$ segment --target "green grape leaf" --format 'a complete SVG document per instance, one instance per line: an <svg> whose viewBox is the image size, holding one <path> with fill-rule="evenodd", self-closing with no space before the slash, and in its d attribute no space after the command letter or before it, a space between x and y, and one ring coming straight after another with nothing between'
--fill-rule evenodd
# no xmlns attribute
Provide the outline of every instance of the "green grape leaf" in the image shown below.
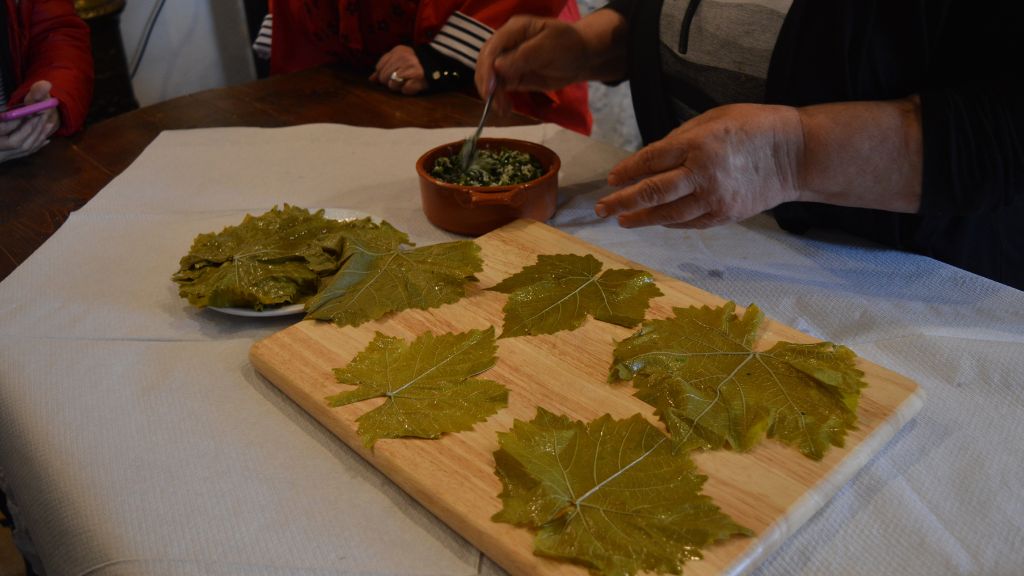
<svg viewBox="0 0 1024 576"><path fill-rule="evenodd" d="M333 370L338 383L356 385L356 389L328 397L329 405L337 407L379 397L387 399L383 404L357 418L358 432L367 448L371 448L378 439L406 437L437 438L446 433L467 430L507 405L508 389L494 381L472 378L492 367L496 361L495 333L493 327L484 330L472 330L463 333L435 335L429 331L411 342L377 333L373 341L346 366Z"/></svg>
<svg viewBox="0 0 1024 576"><path fill-rule="evenodd" d="M339 325L357 326L390 313L411 308L426 309L457 301L465 295L465 283L475 280L474 274L483 270L479 246L469 239L409 249L409 237L385 221L377 225L366 219L350 223L342 232L346 240L341 268L320 292L306 304L307 318L332 321Z"/></svg>
<svg viewBox="0 0 1024 576"><path fill-rule="evenodd" d="M181 259L179 269L172 278L179 286L179 294L197 307L247 307L260 310L267 306L302 302L317 291L321 277L335 272L341 263L343 240L341 232L342 223L325 217L323 210L311 214L307 209L286 205L282 209L274 208L258 217L247 215L239 225L226 227L221 232L201 234L195 239L189 253Z"/></svg>
<svg viewBox="0 0 1024 576"><path fill-rule="evenodd" d="M536 264L528 266L489 289L510 295L504 309L505 316L501 337L546 334L575 329L582 325L588 314L601 321L628 327L635 326L643 320L650 299L662 295L649 272L630 269L610 269L601 274L602 263L591 255L539 255Z"/></svg>
<svg viewBox="0 0 1024 576"><path fill-rule="evenodd" d="M856 355L848 348L828 342L809 344L779 342L766 352L753 350L763 313L753 304L738 318L733 302L719 308L675 308L675 318L645 322L638 332L616 345L610 381L633 379L637 397L655 407L659 417L667 424L677 450L731 448L738 451L748 451L766 436L775 438L813 459L820 460L831 445L842 447L846 432L856 427L856 411L864 374L854 366Z"/></svg>
<svg viewBox="0 0 1024 576"><path fill-rule="evenodd" d="M602 574L628 575L641 571L681 574L683 562L702 558L702 547L735 535L748 535L752 532L734 522L700 491L705 480L687 454L673 454L668 438L638 414L624 420L614 420L608 414L589 423L570 420L539 408L534 421L515 421L510 432L498 433L499 449L495 452L496 474L502 482L502 509L491 519L536 530L535 554L576 562Z"/></svg>

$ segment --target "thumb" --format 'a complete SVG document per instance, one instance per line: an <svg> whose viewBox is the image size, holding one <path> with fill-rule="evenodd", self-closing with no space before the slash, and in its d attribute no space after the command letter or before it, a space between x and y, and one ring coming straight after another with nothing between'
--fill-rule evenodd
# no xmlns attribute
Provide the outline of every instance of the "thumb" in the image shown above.
<svg viewBox="0 0 1024 576"><path fill-rule="evenodd" d="M41 80L34 83L25 97L25 102L29 104L40 102L45 100L50 97L50 92L52 88L52 85L49 81Z"/></svg>

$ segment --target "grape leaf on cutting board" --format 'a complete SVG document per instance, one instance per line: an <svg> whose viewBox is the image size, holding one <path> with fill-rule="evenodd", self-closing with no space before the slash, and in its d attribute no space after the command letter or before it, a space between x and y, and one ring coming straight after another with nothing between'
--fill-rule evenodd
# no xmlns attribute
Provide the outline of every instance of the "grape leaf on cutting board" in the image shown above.
<svg viewBox="0 0 1024 576"><path fill-rule="evenodd" d="M539 409L531 422L516 420L510 432L498 433L500 449L495 452L496 473L504 486L500 496L504 506L492 519L536 530L535 554L580 563L601 574L628 575L641 571L681 574L683 562L701 558L701 547L734 536L752 533L731 520L700 490L707 477L699 475L688 454L674 454L669 439L640 415L617 421L606 415L586 424Z"/></svg>
<svg viewBox="0 0 1024 576"><path fill-rule="evenodd" d="M446 433L467 430L507 405L508 390L502 385L493 381L473 377L491 368L496 362L496 348L494 330L492 326L486 330L471 330L463 333L435 335L429 331L415 339L411 344L402 339L377 333L373 341L346 366L333 370L338 383L357 385L356 389L327 397L329 405L337 407L379 397L386 398L385 403L357 418L358 432L367 448L371 448L378 439L406 437L437 438Z"/></svg>
<svg viewBox="0 0 1024 576"><path fill-rule="evenodd" d="M592 255L561 254L557 255L539 255L536 264L528 266L489 289L510 295L503 309L505 316L501 337L546 334L575 329L582 325L588 314L601 321L628 327L635 326L643 320L650 299L662 295L649 272L630 269L611 269L601 273L603 264Z"/></svg>
<svg viewBox="0 0 1024 576"><path fill-rule="evenodd" d="M307 318L332 321L339 325L358 325L394 312L411 308L428 309L457 301L464 296L466 282L475 280L474 274L482 270L479 246L470 239L412 248L407 234L398 230L385 221L375 225L368 218L347 223L342 230L345 240L342 265L331 281L306 304Z"/></svg>
<svg viewBox="0 0 1024 576"><path fill-rule="evenodd" d="M617 344L609 380L633 380L637 397L656 408L658 416L666 423L677 449L719 449L727 446L738 451L749 451L766 435L798 449L803 455L819 461L831 445L842 447L846 432L855 427L863 373L855 367L855 354L848 348L828 342L807 345L780 341L766 351L756 351L754 346L763 315L755 305L748 307L742 317L735 315L735 304L730 302L719 308L702 307L674 308L675 318L645 322L637 333Z"/></svg>

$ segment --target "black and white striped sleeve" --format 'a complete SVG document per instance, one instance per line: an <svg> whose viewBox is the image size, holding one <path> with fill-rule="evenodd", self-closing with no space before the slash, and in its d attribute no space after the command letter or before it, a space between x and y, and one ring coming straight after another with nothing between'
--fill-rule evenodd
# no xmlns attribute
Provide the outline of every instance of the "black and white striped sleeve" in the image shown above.
<svg viewBox="0 0 1024 576"><path fill-rule="evenodd" d="M451 58L469 67L474 69L481 48L494 32L492 28L458 11L452 15L430 43L430 47L442 54Z"/></svg>
<svg viewBox="0 0 1024 576"><path fill-rule="evenodd" d="M267 60L271 59L272 43L273 14L267 14L263 20L258 34L252 46L254 53L261 59Z"/></svg>

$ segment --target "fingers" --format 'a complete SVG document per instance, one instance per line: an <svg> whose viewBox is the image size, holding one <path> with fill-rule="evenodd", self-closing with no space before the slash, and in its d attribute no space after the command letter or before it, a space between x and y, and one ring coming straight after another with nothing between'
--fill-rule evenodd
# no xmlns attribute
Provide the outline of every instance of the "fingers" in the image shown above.
<svg viewBox="0 0 1024 576"><path fill-rule="evenodd" d="M377 61L374 71L369 78L372 82L376 82L386 84L390 73L394 68L392 63L394 50L392 50L385 54Z"/></svg>
<svg viewBox="0 0 1024 576"><path fill-rule="evenodd" d="M492 109L500 116L506 116L513 110L512 101L509 93L499 88L495 92L494 98L492 101Z"/></svg>
<svg viewBox="0 0 1024 576"><path fill-rule="evenodd" d="M426 89L426 81L422 69L418 65L415 67L406 66L397 68L386 77L383 82L391 91L400 93L406 95L414 95Z"/></svg>
<svg viewBox="0 0 1024 576"><path fill-rule="evenodd" d="M475 82L479 95L485 98L491 81L496 81L494 64L498 57L514 50L533 35L539 32L536 23L539 19L527 16L518 15L513 17L490 37L481 49L477 59Z"/></svg>
<svg viewBox="0 0 1024 576"><path fill-rule="evenodd" d="M386 85L392 82L391 75L395 74L400 78L404 78L402 72L408 68L398 49L402 47L399 46L394 48L379 59L375 67L375 70L370 79Z"/></svg>
<svg viewBox="0 0 1024 576"><path fill-rule="evenodd" d="M37 115L23 119L18 125L15 130L10 133L4 138L0 138L0 151L10 151L23 149L25 144L34 132L41 118Z"/></svg>
<svg viewBox="0 0 1024 576"><path fill-rule="evenodd" d="M677 141L665 139L645 147L617 164L608 174L608 184L618 186L669 170L683 165L687 157L687 150L684 144Z"/></svg>
<svg viewBox="0 0 1024 576"><path fill-rule="evenodd" d="M28 138L23 148L26 153L30 154L36 152L48 142L49 130L50 126L46 122L44 118L40 117L39 121L36 125L34 130Z"/></svg>
<svg viewBox="0 0 1024 576"><path fill-rule="evenodd" d="M554 20L527 16L516 16L491 37L482 49L477 61L475 80L478 92L485 99L493 82L498 86L493 102L494 109L501 115L508 114L512 108L511 92L541 91L559 87L568 83L552 79L552 53L560 51L558 33L564 31L551 26L563 26L568 29L569 25ZM559 54L556 59L564 55Z"/></svg>
<svg viewBox="0 0 1024 576"><path fill-rule="evenodd" d="M23 157L33 153L49 143L48 137L50 130L50 126L42 116L34 116L25 120L15 131L5 138L0 138L0 161Z"/></svg>
<svg viewBox="0 0 1024 576"><path fill-rule="evenodd" d="M368 80L386 85L389 90L406 95L415 95L427 89L427 84L422 66L413 49L407 46L401 45L394 48L378 60L374 71L370 76Z"/></svg>
<svg viewBox="0 0 1024 576"><path fill-rule="evenodd" d="M499 55L494 62L494 70L506 89L520 91L541 91L560 88L570 82L562 70L569 62L578 60L564 36L572 28L561 22L539 19L530 21L532 35L514 50ZM552 51L559 51L558 55L552 58Z"/></svg>
<svg viewBox="0 0 1024 576"><path fill-rule="evenodd" d="M33 149L9 152L0 152L0 162L11 160L28 156L33 154L50 143L50 140L44 140L38 147Z"/></svg>
<svg viewBox="0 0 1024 576"><path fill-rule="evenodd" d="M414 79L408 80L400 86L400 92L404 95L411 96L424 91L427 87L426 81L422 79Z"/></svg>
<svg viewBox="0 0 1024 576"><path fill-rule="evenodd" d="M385 83L389 90L400 92L407 81L405 77L401 74L399 70L394 70L385 78Z"/></svg>
<svg viewBox="0 0 1024 576"><path fill-rule="evenodd" d="M13 132L20 127L23 122L21 119L2 122L0 122L0 139L7 136ZM2 144L0 144L0 148L2 148Z"/></svg>
<svg viewBox="0 0 1024 576"><path fill-rule="evenodd" d="M43 119L44 131L47 138L52 135L60 128L61 121L59 112L55 109L51 109L43 112L41 115Z"/></svg>
<svg viewBox="0 0 1024 576"><path fill-rule="evenodd" d="M39 142L47 138L56 132L60 125L60 116L56 109L50 109L22 119L0 123L0 151L29 150L34 151L34 147L39 146Z"/></svg>
<svg viewBox="0 0 1024 576"><path fill-rule="evenodd" d="M618 217L618 224L625 228L633 228L646 226L659 225L676 228L704 228L712 226L722 222L710 222L711 217L710 208L701 198L695 195L690 195L661 206L646 208L627 214L623 214ZM698 223L702 225L694 225Z"/></svg>
<svg viewBox="0 0 1024 576"><path fill-rule="evenodd" d="M630 186L621 189L600 199L595 206L595 210L600 217L606 217L661 205L690 194L696 189L696 180L691 170L683 166L642 180Z"/></svg>
<svg viewBox="0 0 1024 576"><path fill-rule="evenodd" d="M687 167L681 167L647 178L633 185L617 191L599 200L595 207L596 214L603 218L617 215L620 226L631 227L686 222L709 212L711 208L703 197L694 194L697 188L697 179Z"/></svg>

